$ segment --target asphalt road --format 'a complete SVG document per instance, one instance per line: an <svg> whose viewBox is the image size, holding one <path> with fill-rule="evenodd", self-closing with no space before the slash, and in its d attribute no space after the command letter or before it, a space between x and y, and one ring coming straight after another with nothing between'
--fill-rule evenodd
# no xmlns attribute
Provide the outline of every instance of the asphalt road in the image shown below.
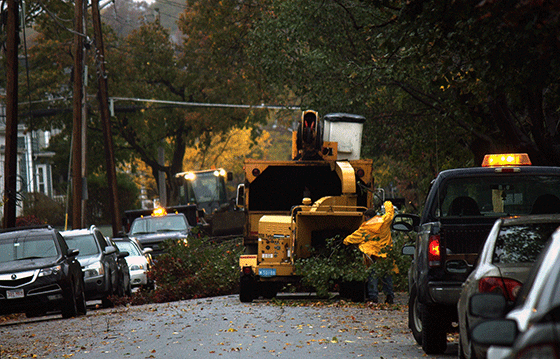
<svg viewBox="0 0 560 359"><path fill-rule="evenodd" d="M0 358L179 358L245 358L250 359L275 357L294 358L349 358L356 357L379 358L448 358L457 356L457 345L451 337L446 355L436 356L426 356L414 341L406 324L407 311L405 294L398 294L394 305L355 304L342 301L324 302L316 299L301 301L298 297L282 296L276 302L257 301L250 304L240 303L237 296L227 296L158 304L89 310L87 316L63 320L59 315L29 320L11 320L0 325Z"/></svg>

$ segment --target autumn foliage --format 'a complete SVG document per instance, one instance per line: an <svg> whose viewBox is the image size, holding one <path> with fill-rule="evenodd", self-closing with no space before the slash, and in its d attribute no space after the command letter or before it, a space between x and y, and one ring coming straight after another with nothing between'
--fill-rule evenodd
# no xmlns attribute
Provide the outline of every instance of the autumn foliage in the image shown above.
<svg viewBox="0 0 560 359"><path fill-rule="evenodd" d="M296 259L296 268L297 274L302 276L302 281L304 285L315 288L319 297L328 297L328 292L340 289L340 285L345 282L366 282L373 269L379 278L388 274L392 275L396 291L406 290L407 274L410 263L410 257L401 255L401 249L407 237L393 233L393 247L382 251L387 253L387 259L377 261L374 265L368 268L364 265L362 253L355 246L347 246L342 243L342 238L335 238L327 239L324 248L318 249L313 249L313 257Z"/></svg>

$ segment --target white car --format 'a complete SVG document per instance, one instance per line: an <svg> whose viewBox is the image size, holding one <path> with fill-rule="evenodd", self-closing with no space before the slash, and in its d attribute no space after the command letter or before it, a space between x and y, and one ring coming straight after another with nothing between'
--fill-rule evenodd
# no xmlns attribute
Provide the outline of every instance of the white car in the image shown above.
<svg viewBox="0 0 560 359"><path fill-rule="evenodd" d="M508 303L512 306L535 261L555 229L560 226L560 215L531 215L502 218L497 220L489 234L479 255L477 265L464 283L457 306L459 322L459 359L485 358L487 347L478 345L472 342L470 336L470 330L484 319L470 313L470 298L476 293L490 293L503 295Z"/></svg>
<svg viewBox="0 0 560 359"><path fill-rule="evenodd" d="M147 257L151 251L151 248L142 249L135 241L124 238L113 238L114 243L116 244L120 251L126 251L130 254L125 258L128 265L130 274L132 287L139 287L144 286L151 287L154 285L148 276L148 272L150 269L150 263Z"/></svg>

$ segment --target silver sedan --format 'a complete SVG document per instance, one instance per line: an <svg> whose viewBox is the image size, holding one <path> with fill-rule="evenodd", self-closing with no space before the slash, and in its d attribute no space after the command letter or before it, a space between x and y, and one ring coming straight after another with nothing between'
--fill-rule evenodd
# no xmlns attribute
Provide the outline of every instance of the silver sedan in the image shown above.
<svg viewBox="0 0 560 359"><path fill-rule="evenodd" d="M513 303L533 264L553 232L560 226L560 215L529 215L504 218L497 220L488 236L480 253L477 264L463 285L458 305L459 331L459 358L486 358L486 347L474 344L471 340L469 331L483 319L470 314L469 309L471 295L478 293L494 293L503 295L508 303Z"/></svg>

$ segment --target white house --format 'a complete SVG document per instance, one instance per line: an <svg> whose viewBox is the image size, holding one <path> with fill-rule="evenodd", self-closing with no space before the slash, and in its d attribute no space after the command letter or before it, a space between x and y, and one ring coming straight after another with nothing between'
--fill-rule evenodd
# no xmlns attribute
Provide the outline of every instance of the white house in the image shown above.
<svg viewBox="0 0 560 359"><path fill-rule="evenodd" d="M55 153L44 151L48 147L51 135L50 131L28 131L24 125L18 124L17 147L17 185L18 201L16 209L16 216L22 215L23 207L21 201L25 199L26 194L35 192L42 193L49 197L54 197L52 178L52 168L50 160ZM6 108L4 104L0 102L0 193L4 195L5 174L4 170L5 166L6 120ZM3 217L3 206L0 206L0 213Z"/></svg>

